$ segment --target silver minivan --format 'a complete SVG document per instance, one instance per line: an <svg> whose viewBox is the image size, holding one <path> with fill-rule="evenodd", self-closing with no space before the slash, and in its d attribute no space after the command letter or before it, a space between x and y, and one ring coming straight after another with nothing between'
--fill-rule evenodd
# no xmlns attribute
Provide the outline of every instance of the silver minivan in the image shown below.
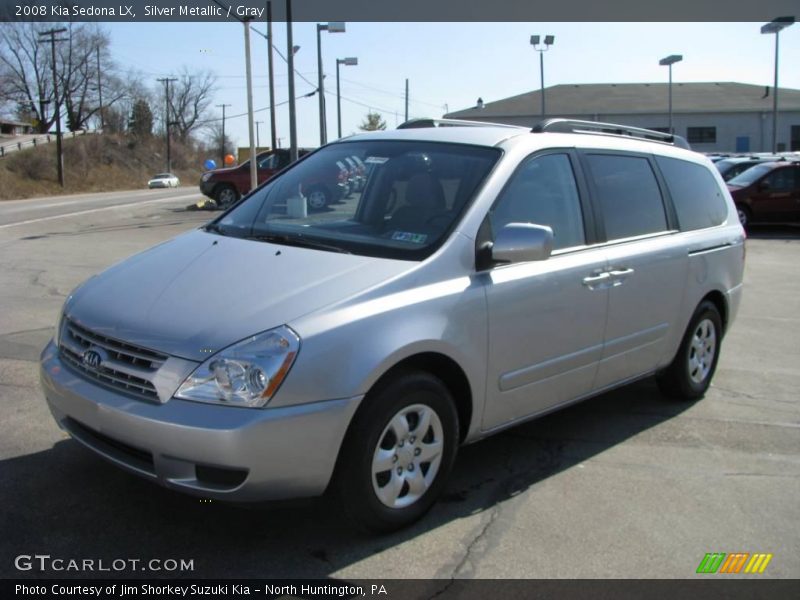
<svg viewBox="0 0 800 600"><path fill-rule="evenodd" d="M209 498L242 502L322 495L328 488L358 525L379 532L401 527L421 517L442 491L459 446L629 382L655 374L664 393L688 401L707 391L719 357L721 342L739 307L745 254L744 234L725 184L708 159L691 151L680 137L614 125L550 119L534 128L442 121L411 122L393 131L352 136L309 154L206 225L121 262L80 285L66 300L53 339L41 355L41 378L45 397L58 424L79 442L126 470L176 490ZM363 188L321 211L309 212L304 189L335 163L354 156L366 166Z"/></svg>

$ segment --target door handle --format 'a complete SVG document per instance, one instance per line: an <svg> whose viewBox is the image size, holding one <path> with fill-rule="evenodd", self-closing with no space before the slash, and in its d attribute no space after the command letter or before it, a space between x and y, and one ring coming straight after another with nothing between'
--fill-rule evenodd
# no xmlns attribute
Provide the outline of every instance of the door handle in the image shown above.
<svg viewBox="0 0 800 600"><path fill-rule="evenodd" d="M634 269L630 268L624 268L620 269L614 269L609 271L608 274L613 277L625 277L630 275L634 273Z"/></svg>
<svg viewBox="0 0 800 600"><path fill-rule="evenodd" d="M591 275L583 278L582 283L586 286L592 289L597 285L609 279L611 275L607 272L602 272L595 275Z"/></svg>

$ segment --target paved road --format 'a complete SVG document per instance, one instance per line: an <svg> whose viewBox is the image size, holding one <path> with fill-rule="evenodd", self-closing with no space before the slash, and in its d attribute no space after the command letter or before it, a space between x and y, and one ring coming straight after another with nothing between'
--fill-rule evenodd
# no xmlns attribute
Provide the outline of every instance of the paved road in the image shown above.
<svg viewBox="0 0 800 600"><path fill-rule="evenodd" d="M84 216L91 213L141 205L147 206L153 204L183 200L187 204L204 198L196 187L185 187L181 188L142 190L61 196L31 199L0 201L0 229L27 224L33 224L69 216Z"/></svg>
<svg viewBox="0 0 800 600"><path fill-rule="evenodd" d="M63 558L193 558L196 576L361 578L452 577L692 578L705 552L773 552L765 577L800 577L800 408L797 391L800 380L800 279L796 278L800 231L789 228L754 231L748 242L746 289L739 320L726 338L715 384L702 402L676 405L660 396L651 380L614 392L462 449L445 497L419 525L386 538L357 535L322 501L258 509L209 504L160 488L111 467L66 438L52 422L38 387L36 357L50 335L59 305L72 287L104 266L203 222L210 214L182 210L187 201L180 189L173 198L154 191L152 204L114 198L41 208L32 206L13 217L0 209L5 225L0 230L0 533L0 577L37 575L14 571L13 558L20 554L44 553ZM60 217L73 209L101 208L118 201L122 207Z"/></svg>

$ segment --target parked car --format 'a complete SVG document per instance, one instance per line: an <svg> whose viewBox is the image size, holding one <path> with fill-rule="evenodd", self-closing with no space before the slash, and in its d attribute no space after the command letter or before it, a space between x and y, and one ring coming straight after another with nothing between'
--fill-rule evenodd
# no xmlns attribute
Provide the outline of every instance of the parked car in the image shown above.
<svg viewBox="0 0 800 600"><path fill-rule="evenodd" d="M152 179L148 181L148 188L152 189L155 188L174 188L179 186L180 182L178 177L170 173L156 174Z"/></svg>
<svg viewBox="0 0 800 600"><path fill-rule="evenodd" d="M735 203L741 225L747 226L755 222L773 221L778 222L800 222L800 160L769 162L754 166L728 181L727 185Z"/></svg>
<svg viewBox="0 0 800 600"><path fill-rule="evenodd" d="M90 278L69 295L60 313L54 336L41 355L41 379L47 402L57 423L80 443L124 469L174 490L225 501L251 501L320 495L328 488L354 523L374 531L389 531L418 520L441 494L460 446L654 373L664 393L686 401L703 397L713 377L724 336L736 316L742 291L745 236L729 193L712 163L676 137L615 125L554 119L534 128L456 122L358 135L329 144L283 171L210 223L161 244ZM304 214L302 189L307 181L326 179L333 163L354 155L369 167L370 176L360 196L333 211Z"/></svg>
<svg viewBox="0 0 800 600"><path fill-rule="evenodd" d="M200 183L200 191L205 195L215 201L219 207L228 207L237 201L251 190L250 161L247 160L236 166L227 168L221 168L208 171L201 176ZM259 153L256 158L257 166L257 183L261 184L287 166L290 161L289 149L277 149ZM314 149L301 148L297 151L300 158Z"/></svg>
<svg viewBox="0 0 800 600"><path fill-rule="evenodd" d="M753 166L767 162L782 160L780 156L773 155L771 156L758 156L736 157L726 158L716 162L714 164L726 182Z"/></svg>

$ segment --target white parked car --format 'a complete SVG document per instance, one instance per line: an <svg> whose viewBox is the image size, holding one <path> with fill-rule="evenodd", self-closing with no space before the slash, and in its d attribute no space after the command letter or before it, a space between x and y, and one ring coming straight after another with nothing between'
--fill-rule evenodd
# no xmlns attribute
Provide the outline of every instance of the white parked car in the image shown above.
<svg viewBox="0 0 800 600"><path fill-rule="evenodd" d="M179 178L173 174L170 173L156 174L152 179L148 181L148 186L150 189L157 188L177 188L180 184Z"/></svg>

